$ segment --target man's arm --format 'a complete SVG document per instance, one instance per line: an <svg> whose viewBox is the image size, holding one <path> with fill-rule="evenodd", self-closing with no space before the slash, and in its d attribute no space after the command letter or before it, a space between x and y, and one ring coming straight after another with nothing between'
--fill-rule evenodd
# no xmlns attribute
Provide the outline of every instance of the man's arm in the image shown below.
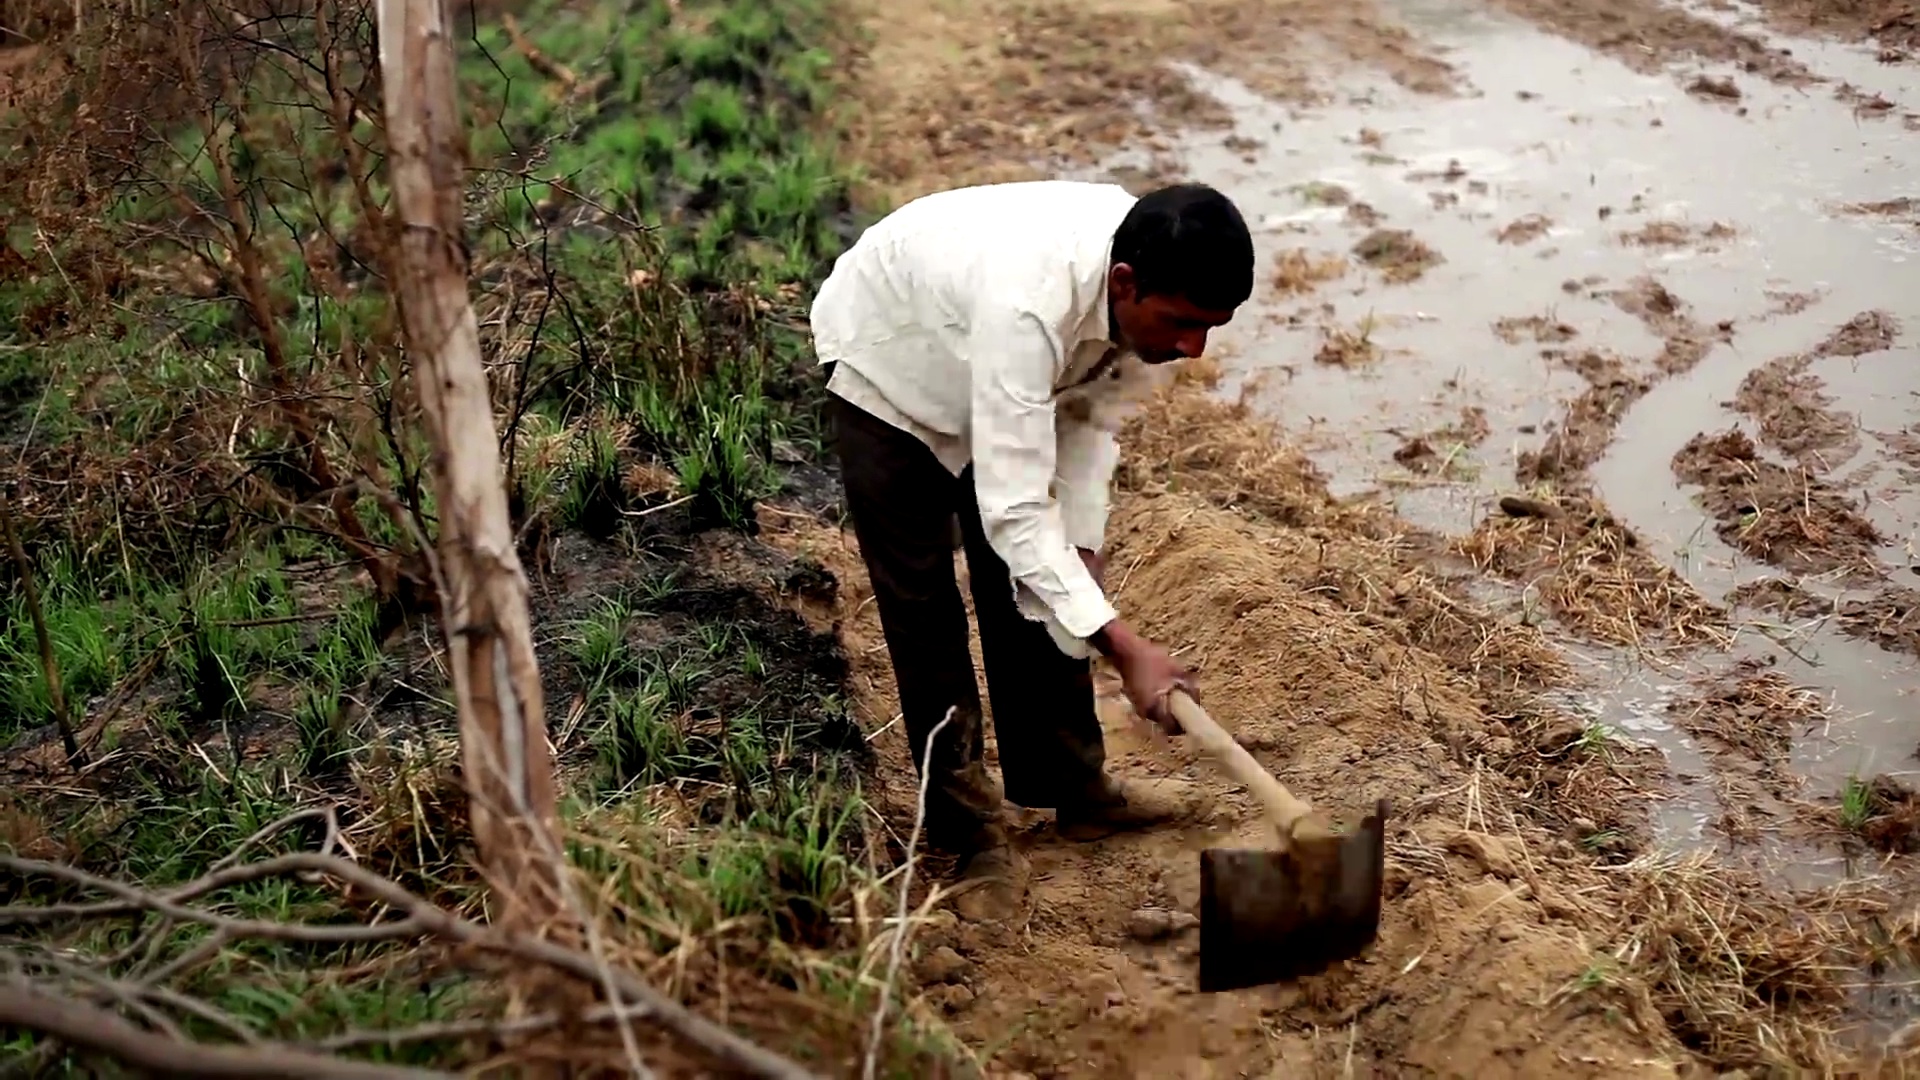
<svg viewBox="0 0 1920 1080"><path fill-rule="evenodd" d="M1173 732L1179 728L1168 707L1168 695L1176 686L1199 698L1192 675L1164 649L1136 633L1121 620L1070 540L1060 504L1050 495L1059 458L1052 389L1061 342L1046 321L1005 300L998 306L981 305L988 314L976 323L969 344L972 373L972 445L976 492L987 542L1006 563L1013 581L1030 589L1046 606L1061 630L1087 641L1115 664L1135 711ZM1090 479L1087 460L1098 461L1097 454L1072 467Z"/></svg>
<svg viewBox="0 0 1920 1080"><path fill-rule="evenodd" d="M1056 330L1044 319L1009 302L982 301L984 316L976 321L969 344L972 375L972 455L976 489L983 526L989 544L1006 563L1013 581L1028 588L1047 607L1060 627L1075 638L1089 639L1118 616L1076 551L1080 537L1070 537L1062 505L1073 505L1071 497L1057 502L1052 493L1061 456L1052 392L1061 345ZM1069 464L1086 457L1069 436Z"/></svg>
<svg viewBox="0 0 1920 1080"><path fill-rule="evenodd" d="M1119 456L1118 444L1111 433L1093 423L1061 417L1056 420L1058 427L1056 471L1054 486L1068 540L1075 548L1097 553L1103 550L1109 507L1111 481Z"/></svg>

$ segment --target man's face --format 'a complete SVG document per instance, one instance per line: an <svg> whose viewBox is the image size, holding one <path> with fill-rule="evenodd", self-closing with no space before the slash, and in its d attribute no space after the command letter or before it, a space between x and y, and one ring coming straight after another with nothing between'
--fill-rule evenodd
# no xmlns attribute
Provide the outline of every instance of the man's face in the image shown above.
<svg viewBox="0 0 1920 1080"><path fill-rule="evenodd" d="M1215 310L1198 307L1182 296L1167 294L1139 295L1131 267L1121 262L1111 268L1109 283L1109 296L1117 343L1130 348L1147 364L1161 364L1185 358L1196 358L1204 353L1208 331L1229 322L1234 310Z"/></svg>

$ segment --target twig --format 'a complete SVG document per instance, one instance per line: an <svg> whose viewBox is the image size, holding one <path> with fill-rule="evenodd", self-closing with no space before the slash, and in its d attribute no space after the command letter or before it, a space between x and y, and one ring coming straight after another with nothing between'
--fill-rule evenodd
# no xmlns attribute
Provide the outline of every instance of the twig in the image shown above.
<svg viewBox="0 0 1920 1080"><path fill-rule="evenodd" d="M574 1016L557 1013L540 1013L504 1021L480 1019L423 1023L414 1027L389 1031L356 1031L322 1040L316 1045L322 1049L336 1051L368 1046L394 1047L411 1043L482 1036L525 1035L547 1030L568 1022L594 1024L614 1019L635 1019L645 1015L644 1008L628 1006L620 1009L602 1003Z"/></svg>
<svg viewBox="0 0 1920 1080"><path fill-rule="evenodd" d="M76 737L68 710L57 662L34 577L33 568L18 537L10 502L5 493L0 491L0 525L20 579L22 590L38 642L44 678L70 767L77 769L84 766L85 758Z"/></svg>
<svg viewBox="0 0 1920 1080"><path fill-rule="evenodd" d="M923 750L915 820L908 839L901 882L899 886L896 920L887 968L873 1016L863 1067L863 1080L871 1080L875 1077L888 1007L894 992L909 930L908 919L911 887L917 846L924 825L931 772L931 761L935 741L954 716L957 707L950 707L945 716L930 732Z"/></svg>
<svg viewBox="0 0 1920 1080"><path fill-rule="evenodd" d="M47 1033L72 1046L107 1054L156 1076L188 1078L232 1078L250 1080L271 1076L288 1080L452 1080L449 1073L342 1060L288 1046L274 1045L246 1048L200 1044L143 1031L110 1012L38 989L18 978L0 982L0 1018L5 1024Z"/></svg>
<svg viewBox="0 0 1920 1080"><path fill-rule="evenodd" d="M341 857L310 853L295 853L210 873L164 895L105 879L63 864L0 855L0 870L13 874L52 876L114 895L117 900L87 904L0 906L0 925L45 923L59 918L115 916L145 909L216 928L232 936L308 942L349 942L391 939L423 932L486 951L537 963L591 983L609 982L635 1006L631 1015L643 1015L728 1064L728 1074L779 1080L818 1080L814 1074L781 1056L756 1045L688 1010L629 972L604 965L589 955L538 939L502 933L461 918L417 896L397 884ZM239 883L312 872L330 877L405 915L403 919L369 926L318 925L239 919L185 906L184 901ZM630 1012L623 1010L610 1015L623 1020Z"/></svg>

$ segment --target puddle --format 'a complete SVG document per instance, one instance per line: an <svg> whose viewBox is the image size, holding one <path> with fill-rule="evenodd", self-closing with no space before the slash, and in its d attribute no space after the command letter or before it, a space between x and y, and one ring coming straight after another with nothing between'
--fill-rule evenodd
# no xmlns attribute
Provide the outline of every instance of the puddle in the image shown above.
<svg viewBox="0 0 1920 1080"><path fill-rule="evenodd" d="M1704 328L1730 322L1732 334L1683 375L1662 379L1628 411L1590 475L1605 501L1665 560L1714 600L1762 571L1724 545L1671 473L1671 455L1696 433L1723 430L1739 419L1723 407L1748 371L1773 358L1808 349L1857 312L1884 308L1910 330L1885 352L1815 363L1829 393L1867 429L1861 453L1836 475L1866 466L1872 518L1892 540L1882 555L1902 575L1920 514L1920 497L1870 432L1906 430L1920 418L1920 228L1901 220L1843 213L1840 206L1920 193L1920 149L1898 119L1862 122L1824 86L1798 90L1740 76L1745 112L1688 95L1672 74L1645 75L1525 23L1448 2L1396 4L1392 9L1466 77L1469 97L1420 99L1384 78L1356 72L1337 85L1337 105L1306 110L1270 103L1235 81L1187 66L1194 83L1232 108L1238 130L1173 137L1171 151L1186 173L1230 192L1254 224L1264 275L1254 302L1217 339L1233 391L1255 378L1254 400L1307 448L1341 495L1383 487L1407 519L1454 534L1469 530L1497 492L1512 490L1517 454L1535 447L1586 383L1531 340L1506 341L1492 329L1497 319L1538 316L1576 328L1567 350L1601 349L1625 359L1629 373L1650 378L1662 340L1605 294L1644 274L1656 277ZM1794 763L1810 777L1804 798L1831 798L1849 773L1914 769L1908 694L1920 681L1910 663L1825 628L1743 628L1735 650L1775 652L1786 675L1834 699L1826 731L1797 741ZM1683 845L1717 843L1704 827L1714 805L1707 762L1663 710L1686 673L1650 671L1623 654L1583 647L1580 661L1594 680L1588 713L1665 752L1683 784L1657 814L1665 840ZM1273 258L1296 246L1319 256L1346 255L1369 229L1348 219L1352 201L1370 205L1383 229L1407 229L1445 259L1412 282L1391 285L1357 266L1305 298L1280 296L1270 283ZM1392 453L1409 436L1457 421L1464 406L1483 407L1490 430L1462 479L1396 483ZM1818 74L1909 104L1920 101L1920 75L1911 67L1882 67L1856 46L1779 40ZM1364 333L1383 355L1355 369L1316 362L1324 324ZM1659 220L1734 230L1707 245L1635 246L1618 236ZM1799 885L1846 874L1837 856L1779 847ZM1520 245L1497 240L1501 228L1531 214L1551 220L1541 236ZM1144 156L1119 156L1082 177L1148 164ZM1792 315L1779 310L1788 291L1817 297ZM1748 8L1713 15L1753 33Z"/></svg>

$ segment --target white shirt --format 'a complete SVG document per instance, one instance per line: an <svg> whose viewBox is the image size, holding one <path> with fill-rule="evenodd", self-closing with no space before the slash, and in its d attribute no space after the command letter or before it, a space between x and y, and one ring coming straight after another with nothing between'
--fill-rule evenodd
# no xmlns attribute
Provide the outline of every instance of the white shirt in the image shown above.
<svg viewBox="0 0 1920 1080"><path fill-rule="evenodd" d="M1041 180L960 188L912 200L870 228L838 260L814 300L810 321L820 362L838 362L829 391L921 439L955 476L971 461L985 535L1010 570L1021 612L1047 623L1055 641L1070 655L1090 655L1087 639L1117 615L1074 549L1101 549L1108 511L1109 487L1118 456L1114 433L1130 409L1160 381L1152 368L1116 346L1108 322L1107 283L1112 236L1136 198L1118 185Z"/></svg>

